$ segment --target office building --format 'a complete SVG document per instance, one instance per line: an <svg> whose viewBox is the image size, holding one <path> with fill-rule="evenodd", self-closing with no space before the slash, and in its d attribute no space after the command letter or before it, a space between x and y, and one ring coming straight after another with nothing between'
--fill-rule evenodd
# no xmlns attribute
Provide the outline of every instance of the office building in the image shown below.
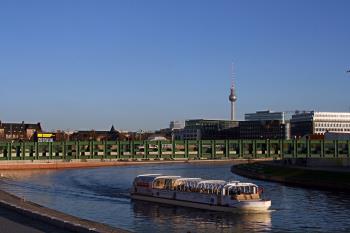
<svg viewBox="0 0 350 233"><path fill-rule="evenodd" d="M245 114L245 121L240 122L239 125L240 138L245 139L290 139L290 125L288 121L286 121L284 112L275 112L268 110L264 111L258 111L255 113L249 113Z"/></svg>
<svg viewBox="0 0 350 233"><path fill-rule="evenodd" d="M206 119L193 119L185 121L185 126L183 129L175 130L173 132L173 138L177 140L190 140L211 139L217 139L221 135L224 130L239 126L237 121L226 120Z"/></svg>
<svg viewBox="0 0 350 233"><path fill-rule="evenodd" d="M263 121L241 121L239 124L239 135L241 139L288 139L289 137L289 124L278 120L273 120L265 121L267 120Z"/></svg>
<svg viewBox="0 0 350 233"><path fill-rule="evenodd" d="M171 130L178 129L183 129L185 127L185 123L182 121L171 121L169 127Z"/></svg>
<svg viewBox="0 0 350 233"><path fill-rule="evenodd" d="M301 137L313 135L323 135L327 132L342 133L350 133L350 113L344 112L319 112L312 111L308 112L304 112L298 113L293 115L291 121L291 133L292 137Z"/></svg>
<svg viewBox="0 0 350 233"><path fill-rule="evenodd" d="M248 121L278 121L285 122L285 113L283 112L273 112L269 110L265 110L267 111L258 111L255 113L249 113L245 114L245 120Z"/></svg>

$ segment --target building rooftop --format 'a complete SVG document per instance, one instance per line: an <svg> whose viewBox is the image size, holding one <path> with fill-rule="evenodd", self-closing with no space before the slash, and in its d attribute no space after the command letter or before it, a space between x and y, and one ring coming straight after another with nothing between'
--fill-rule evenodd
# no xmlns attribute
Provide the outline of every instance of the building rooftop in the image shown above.
<svg viewBox="0 0 350 233"><path fill-rule="evenodd" d="M28 129L37 130L35 131L40 131L42 130L41 125L40 123L23 123L25 122L19 123L4 123L0 121L0 128L3 128L5 132L6 133L13 132L18 131L16 132L23 131Z"/></svg>

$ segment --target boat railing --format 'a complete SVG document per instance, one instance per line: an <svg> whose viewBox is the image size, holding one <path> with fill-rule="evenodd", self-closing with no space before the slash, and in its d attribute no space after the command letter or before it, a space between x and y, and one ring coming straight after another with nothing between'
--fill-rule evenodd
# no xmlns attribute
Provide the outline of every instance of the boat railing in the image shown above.
<svg viewBox="0 0 350 233"><path fill-rule="evenodd" d="M176 191L185 192L195 193L208 194L222 195L222 189L219 188L215 189L208 189L195 187L187 186L177 186L172 189L172 190Z"/></svg>

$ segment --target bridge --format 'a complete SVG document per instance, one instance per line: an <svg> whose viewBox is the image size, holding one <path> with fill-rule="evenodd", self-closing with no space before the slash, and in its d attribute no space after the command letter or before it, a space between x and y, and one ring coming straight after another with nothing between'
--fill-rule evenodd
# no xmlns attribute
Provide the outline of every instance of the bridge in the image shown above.
<svg viewBox="0 0 350 233"><path fill-rule="evenodd" d="M12 143L0 142L0 160L64 160L68 161L74 159L88 160L89 159L115 159L124 160L129 159L138 160L161 159L167 160L178 159L230 159L281 158L350 158L350 141L332 140L230 140L186 140L184 141L83 141L47 142L18 142Z"/></svg>

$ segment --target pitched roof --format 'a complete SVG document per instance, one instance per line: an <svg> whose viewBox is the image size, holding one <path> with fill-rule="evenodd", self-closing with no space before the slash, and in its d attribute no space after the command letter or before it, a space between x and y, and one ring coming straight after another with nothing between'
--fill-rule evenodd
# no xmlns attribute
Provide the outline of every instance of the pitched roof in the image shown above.
<svg viewBox="0 0 350 233"><path fill-rule="evenodd" d="M32 129L37 131L41 131L42 130L41 125L40 123L34 124L30 123L30 124L23 123L25 122L19 123L4 123L0 122L0 128L3 128L6 134L7 133L13 132L15 131L19 132L21 131L25 131L28 129Z"/></svg>

